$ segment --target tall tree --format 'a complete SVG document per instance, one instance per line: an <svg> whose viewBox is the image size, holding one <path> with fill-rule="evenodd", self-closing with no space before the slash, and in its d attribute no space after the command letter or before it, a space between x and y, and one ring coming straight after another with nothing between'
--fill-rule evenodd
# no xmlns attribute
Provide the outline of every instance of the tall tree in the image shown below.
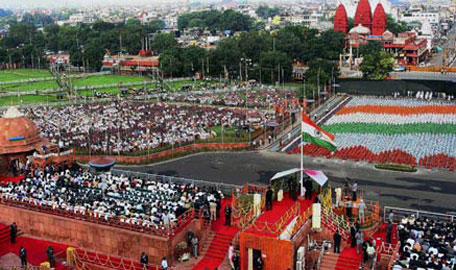
<svg viewBox="0 0 456 270"><path fill-rule="evenodd" d="M174 48L178 46L177 41L174 35L165 33L160 33L155 36L152 42L152 46L153 50L157 53L161 53L168 49Z"/></svg>

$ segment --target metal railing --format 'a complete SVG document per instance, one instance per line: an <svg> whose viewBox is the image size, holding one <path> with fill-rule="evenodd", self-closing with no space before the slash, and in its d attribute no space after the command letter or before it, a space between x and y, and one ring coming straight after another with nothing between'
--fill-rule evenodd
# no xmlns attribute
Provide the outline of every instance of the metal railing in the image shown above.
<svg viewBox="0 0 456 270"><path fill-rule="evenodd" d="M25 198L19 199L12 196L2 195L0 198L0 204L9 206L43 213L53 215L80 220L92 223L114 227L133 231L165 237L169 237L178 229L187 225L194 217L194 210L191 208L177 218L169 228L162 224L158 225L158 224L143 225L143 219L131 220L127 217L96 213L95 211L87 210L82 211L67 210L55 205L50 205L45 202L41 202L34 199Z"/></svg>
<svg viewBox="0 0 456 270"><path fill-rule="evenodd" d="M164 183L181 185L185 185L190 184L194 186L209 188L214 188L217 190L222 191L223 194L231 194L234 190L242 188L241 186L232 184L228 184L217 182L213 182L202 180L191 179L180 177L169 176L163 175L153 174L138 172L123 170L113 169L110 171L114 174L119 175L121 174L126 176L137 177L143 179L158 181Z"/></svg>
<svg viewBox="0 0 456 270"><path fill-rule="evenodd" d="M435 220L450 222L454 222L456 219L456 215L447 214L432 212L425 211L412 209L402 208L396 207L386 206L384 207L383 216L384 220L388 220L388 216L390 212L393 212L394 216L394 221L400 220L400 219L409 217L413 215L417 218L427 218Z"/></svg>

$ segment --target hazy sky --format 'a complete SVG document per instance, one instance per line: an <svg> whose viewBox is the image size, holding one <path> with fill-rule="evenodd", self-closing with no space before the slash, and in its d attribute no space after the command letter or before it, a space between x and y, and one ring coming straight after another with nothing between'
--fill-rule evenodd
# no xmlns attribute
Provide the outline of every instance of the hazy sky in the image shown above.
<svg viewBox="0 0 456 270"><path fill-rule="evenodd" d="M48 7L71 7L108 5L149 5L165 3L178 2L183 2L186 0L0 0L0 8L25 8Z"/></svg>

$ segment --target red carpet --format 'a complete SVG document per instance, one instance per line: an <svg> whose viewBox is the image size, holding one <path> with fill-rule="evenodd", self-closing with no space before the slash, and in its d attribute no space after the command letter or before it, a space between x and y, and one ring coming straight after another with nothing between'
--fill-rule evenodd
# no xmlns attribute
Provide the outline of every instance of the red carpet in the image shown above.
<svg viewBox="0 0 456 270"><path fill-rule="evenodd" d="M216 233L214 238L211 243L205 256L198 264L193 267L193 270L206 270L206 268L212 270L219 266L223 261L227 255L229 246L237 232L239 231L236 227L230 226L232 227L225 226L224 210L226 205L231 203L231 199L224 199L221 203L221 210L220 217L214 222L211 225L212 230Z"/></svg>
<svg viewBox="0 0 456 270"><path fill-rule="evenodd" d="M338 270L354 270L358 269L362 261L362 252L359 254L356 253L356 248L345 247L339 255L336 265L335 269Z"/></svg>
<svg viewBox="0 0 456 270"><path fill-rule="evenodd" d="M26 176L24 175L20 175L15 177L11 176L0 176L0 184L3 183L7 183L11 182L15 183L20 181L21 180L25 179Z"/></svg>
<svg viewBox="0 0 456 270"><path fill-rule="evenodd" d="M307 208L311 206L314 201L316 194L312 195L312 200L301 200L293 201L290 197L288 193L285 193L282 202L274 201L272 205L272 210L268 211L264 211L255 221L259 228L264 227L263 223L273 224L278 221L279 221L281 217L285 215L288 210L297 202L301 203L300 208L300 213L303 213ZM247 232L256 233L254 234L263 235L274 236L276 235L271 233L262 231L258 231L255 227L251 226L251 227L247 229ZM291 216L287 221L286 224L290 223L295 216Z"/></svg>
<svg viewBox="0 0 456 270"><path fill-rule="evenodd" d="M22 245L27 251L27 261L31 264L35 266L39 266L43 262L47 261L47 257L46 252L48 246L52 246L54 249L54 254L58 257L66 257L66 250L68 246L56 243L30 238L22 237L18 237L16 244L12 245L8 242L0 244L0 257L10 252L19 255L19 250ZM56 261L56 270L65 270L69 268L67 267Z"/></svg>
<svg viewBox="0 0 456 270"><path fill-rule="evenodd" d="M385 223L383 223L380 227L379 229L373 236L376 241L376 245L379 246L384 242L386 243L386 232L387 224ZM398 241L397 236L397 225L395 224L393 224L393 228L391 236L391 244L396 245L397 241Z"/></svg>

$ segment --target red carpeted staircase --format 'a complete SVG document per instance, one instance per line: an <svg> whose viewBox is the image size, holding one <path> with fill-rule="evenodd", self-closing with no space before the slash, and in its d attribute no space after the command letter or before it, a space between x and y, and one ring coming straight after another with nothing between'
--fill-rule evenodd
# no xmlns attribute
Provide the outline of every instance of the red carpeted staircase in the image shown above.
<svg viewBox="0 0 456 270"><path fill-rule="evenodd" d="M324 255L321 262L319 270L358 270L361 263L362 258L360 254L356 254L356 248L346 248L339 254L330 253Z"/></svg>
<svg viewBox="0 0 456 270"><path fill-rule="evenodd" d="M223 261L227 255L230 243L233 241L234 237L238 231L238 229L232 226L230 227L224 226L225 220L224 215L222 212L226 205L231 203L231 200L222 200L221 214L220 218L211 224L211 228L215 234L211 242L206 244L210 247L203 247L202 250L207 250L205 257L196 265L191 269L196 270L205 270L207 269L212 270L219 266Z"/></svg>

